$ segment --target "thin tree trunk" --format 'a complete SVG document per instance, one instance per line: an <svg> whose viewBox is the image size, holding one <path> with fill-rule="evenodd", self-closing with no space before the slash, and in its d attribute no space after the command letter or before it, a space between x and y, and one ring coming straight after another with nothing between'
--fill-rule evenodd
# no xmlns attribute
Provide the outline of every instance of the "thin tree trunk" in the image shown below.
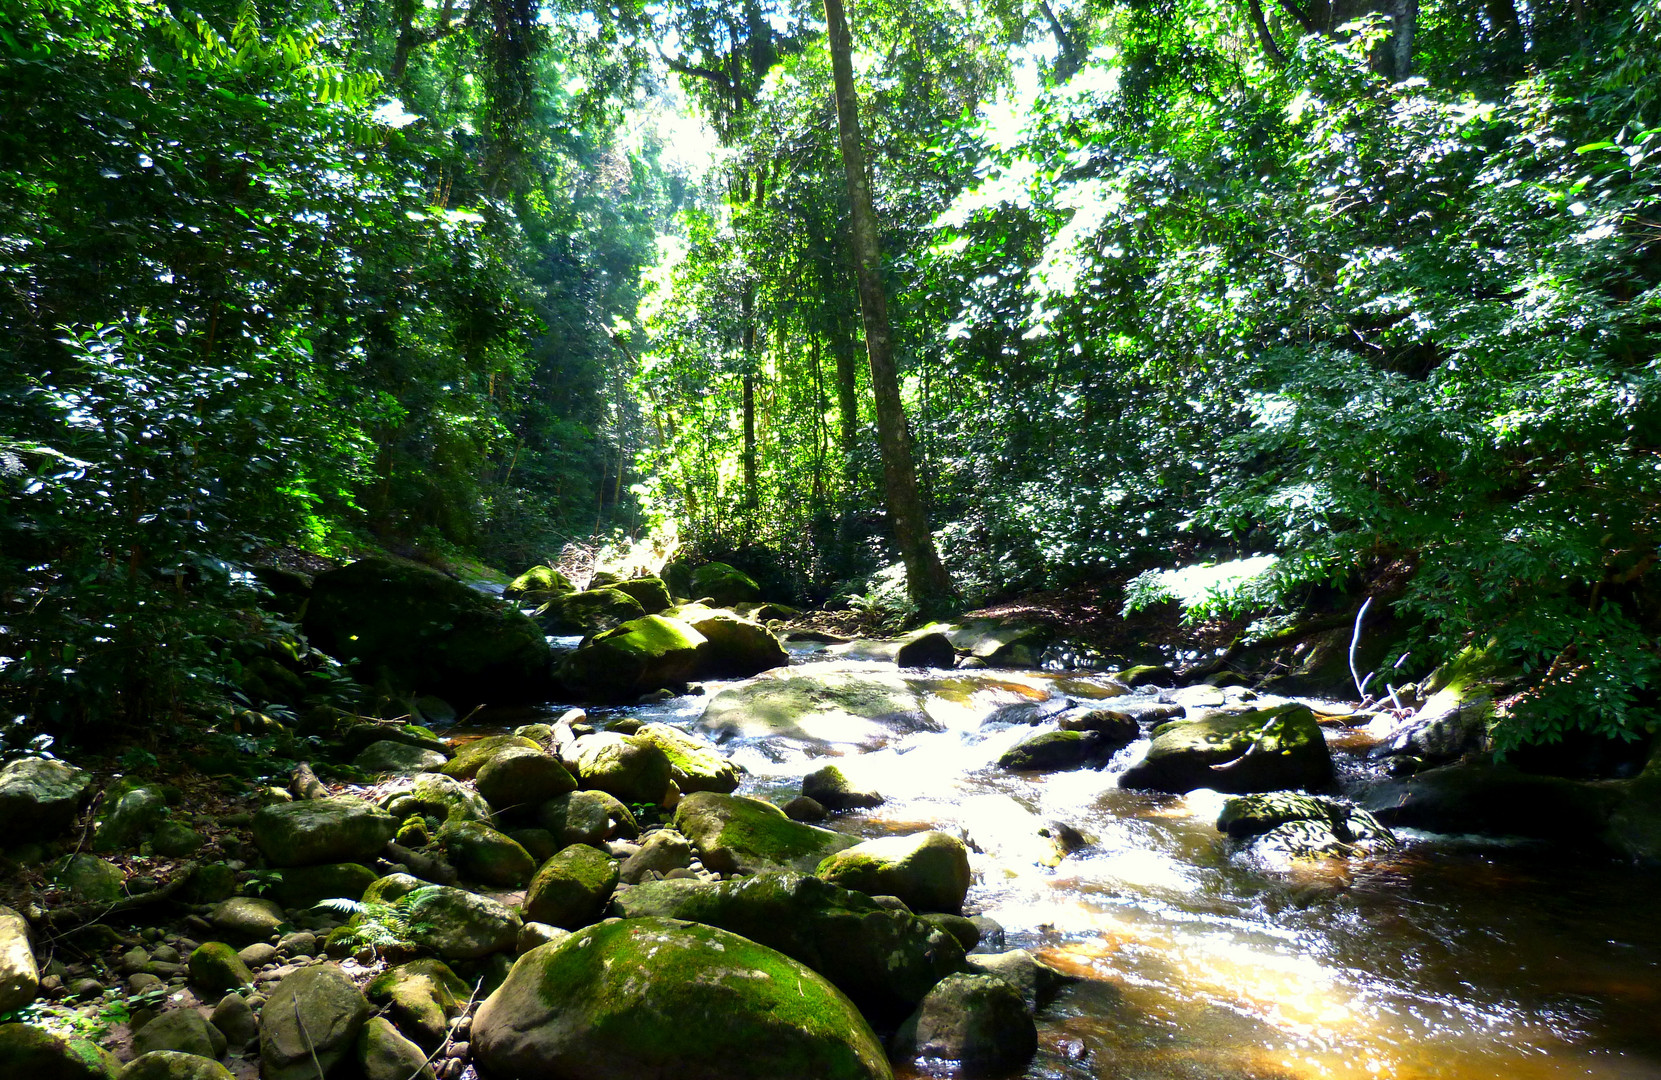
<svg viewBox="0 0 1661 1080"><path fill-rule="evenodd" d="M893 355L891 330L881 278L880 238L866 171L851 63L851 42L841 0L824 0L832 59L841 147L851 208L852 243L875 402L887 505L895 539L906 567L908 593L923 615L939 614L959 604L957 593L935 549L917 485Z"/></svg>
<svg viewBox="0 0 1661 1080"><path fill-rule="evenodd" d="M851 328L840 307L834 307L831 344L836 366L836 384L839 419L839 446L842 454L845 484L850 501L858 492L858 468L857 457L859 426L857 387L857 361Z"/></svg>

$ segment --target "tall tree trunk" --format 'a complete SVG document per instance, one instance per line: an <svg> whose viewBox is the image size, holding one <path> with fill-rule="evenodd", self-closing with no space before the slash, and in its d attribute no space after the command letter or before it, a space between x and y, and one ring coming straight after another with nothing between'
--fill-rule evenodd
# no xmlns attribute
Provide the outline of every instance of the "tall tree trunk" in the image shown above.
<svg viewBox="0 0 1661 1080"><path fill-rule="evenodd" d="M833 310L831 332L831 346L836 366L836 384L839 421L839 444L843 459L844 481L850 499L856 495L858 487L858 463L857 459L859 424L857 390L857 361L852 328L839 304Z"/></svg>
<svg viewBox="0 0 1661 1080"><path fill-rule="evenodd" d="M841 0L825 0L828 36L832 58L840 140L851 210L851 236L877 416L887 506L895 538L906 568L908 593L924 616L948 611L960 601L935 549L917 484L893 355L891 330L881 278L881 253L878 227L866 172L851 64L851 42Z"/></svg>

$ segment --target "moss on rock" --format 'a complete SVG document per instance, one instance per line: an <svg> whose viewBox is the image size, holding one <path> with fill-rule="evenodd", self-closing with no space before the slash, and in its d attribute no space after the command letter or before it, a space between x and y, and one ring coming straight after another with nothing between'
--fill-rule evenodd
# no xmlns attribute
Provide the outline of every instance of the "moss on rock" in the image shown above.
<svg viewBox="0 0 1661 1080"><path fill-rule="evenodd" d="M831 853L857 844L853 837L793 821L771 804L737 796L701 791L683 798L677 809L673 825L692 842L706 866L721 873L753 873L789 868L809 872Z"/></svg>

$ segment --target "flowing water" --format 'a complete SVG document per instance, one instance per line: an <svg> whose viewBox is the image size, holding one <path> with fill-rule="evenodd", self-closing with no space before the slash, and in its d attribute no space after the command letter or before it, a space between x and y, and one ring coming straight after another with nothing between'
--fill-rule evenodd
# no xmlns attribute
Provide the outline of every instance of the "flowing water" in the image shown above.
<svg viewBox="0 0 1661 1080"><path fill-rule="evenodd" d="M1591 1078L1610 1080L1661 1076L1661 874L1490 840L1408 833L1402 852L1368 862L1264 866L1214 829L1221 797L1208 791L1176 797L1119 789L1115 779L1146 750L1145 740L1125 750L1105 770L1013 775L996 768L996 757L1032 728L1001 719L1111 694L1111 686L1088 676L980 672L933 682L927 710L942 730L898 735L879 747L734 738L722 748L750 771L740 793L783 802L829 753L856 784L872 786L888 798L878 809L841 816L832 827L866 837L940 827L971 840L976 879L967 904L1004 925L1010 947L1026 947L1077 979L1039 1015L1040 1050L1024 1077L1241 1080L1264 1078ZM690 697L617 712L692 727L709 698ZM1088 845L1053 865L1053 821L1083 833ZM1352 792L1368 775L1346 750L1352 735L1333 742L1344 784ZM895 668L849 661L812 667L846 672Z"/></svg>

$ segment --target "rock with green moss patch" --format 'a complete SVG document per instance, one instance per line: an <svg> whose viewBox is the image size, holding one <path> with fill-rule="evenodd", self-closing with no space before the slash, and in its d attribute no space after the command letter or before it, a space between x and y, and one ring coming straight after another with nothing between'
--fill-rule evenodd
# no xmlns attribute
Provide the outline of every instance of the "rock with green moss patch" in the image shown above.
<svg viewBox="0 0 1661 1080"><path fill-rule="evenodd" d="M299 969L285 976L272 992L261 1013L260 1044L261 1080L315 1080L319 1066L326 1076L353 1052L358 1034L369 1017L371 1008L350 977L334 964L322 964Z"/></svg>
<svg viewBox="0 0 1661 1080"><path fill-rule="evenodd" d="M396 821L390 814L364 800L353 797L320 798L264 807L255 815L252 824L253 839L269 863L279 868L330 863L367 861L379 854L396 832Z"/></svg>
<svg viewBox="0 0 1661 1080"><path fill-rule="evenodd" d="M179 899L187 903L200 904L214 904L228 898L235 893L237 885L237 872L224 862L198 864L183 887L177 895Z"/></svg>
<svg viewBox="0 0 1661 1080"><path fill-rule="evenodd" d="M706 739L663 723L650 723L640 726L634 734L634 738L648 742L658 747L669 759L672 778L683 795L698 791L731 792L739 785L739 769Z"/></svg>
<svg viewBox="0 0 1661 1080"><path fill-rule="evenodd" d="M631 811L612 795L601 791L576 791L548 800L539 807L537 818L539 825L552 836L559 848L578 843L600 846L613 839L632 839L639 836L639 827Z"/></svg>
<svg viewBox="0 0 1661 1080"><path fill-rule="evenodd" d="M793 821L769 803L727 794L700 792L682 798L677 808L673 825L693 843L706 867L721 873L756 873L789 869L810 872L828 855L858 843L853 837Z"/></svg>
<svg viewBox="0 0 1661 1080"><path fill-rule="evenodd" d="M525 848L511 838L483 824L469 821L455 821L447 824L439 831L438 839L444 846L453 864L465 877L492 887L512 888L524 885L535 871L536 864Z"/></svg>
<svg viewBox="0 0 1661 1080"><path fill-rule="evenodd" d="M154 829L167 813L167 799L160 785L123 781L106 791L93 841L94 851L116 851L136 847L142 837Z"/></svg>
<svg viewBox="0 0 1661 1080"><path fill-rule="evenodd" d="M1111 747L1102 735L1095 731L1055 730L1040 732L1029 736L1012 746L999 757L998 764L1001 768L1017 771L1058 771L1102 764L1118 747Z"/></svg>
<svg viewBox="0 0 1661 1080"><path fill-rule="evenodd" d="M125 876L119 867L95 856L76 854L63 857L53 866L51 878L55 885L68 890L77 899L101 902L112 902L122 898L125 890Z"/></svg>
<svg viewBox="0 0 1661 1080"><path fill-rule="evenodd" d="M449 1032L450 1024L463 1010L469 995L469 986L440 960L425 958L405 963L376 976L366 987L367 999L386 1010L386 1014L403 1034L429 1053L443 1044Z"/></svg>
<svg viewBox="0 0 1661 1080"><path fill-rule="evenodd" d="M436 1080L436 1074L426 1055L414 1042L402 1035L388 1019L379 1016L370 1018L359 1034L356 1046L356 1058L363 1080Z"/></svg>
<svg viewBox="0 0 1661 1080"><path fill-rule="evenodd" d="M804 777L802 782L801 795L816 802L829 811L840 811L877 807L885 801L881 793L860 790L850 782L841 769L835 765L825 765Z"/></svg>
<svg viewBox="0 0 1661 1080"><path fill-rule="evenodd" d="M542 565L533 567L514 579L503 590L504 599L528 606L537 606L555 598L575 592L577 587L560 571L550 566Z"/></svg>
<svg viewBox="0 0 1661 1080"><path fill-rule="evenodd" d="M818 864L816 875L842 887L874 895L899 896L913 911L959 913L972 879L966 846L956 837L940 831L929 831L916 834L875 839L834 853Z"/></svg>
<svg viewBox="0 0 1661 1080"><path fill-rule="evenodd" d="M600 587L551 598L536 611L535 618L539 626L548 634L585 636L606 632L626 622L643 617L646 613L640 602L616 588Z"/></svg>
<svg viewBox="0 0 1661 1080"><path fill-rule="evenodd" d="M691 575L689 595L702 599L708 599L721 606L760 601L761 597L761 587L748 575L727 563L719 562L710 562L696 568Z"/></svg>
<svg viewBox="0 0 1661 1080"><path fill-rule="evenodd" d="M0 770L0 819L6 822L8 844L49 839L68 829L73 823L81 801L92 782L91 774L55 759L23 758L6 763Z"/></svg>
<svg viewBox="0 0 1661 1080"><path fill-rule="evenodd" d="M562 661L556 674L562 684L581 697L600 701L632 699L653 690L683 684L697 673L701 647L707 639L687 623L657 615L650 615L625 622L610 630L592 636Z"/></svg>
<svg viewBox="0 0 1661 1080"><path fill-rule="evenodd" d="M1030 1012L1049 1000L1061 987L1072 981L1072 977L1046 964L1023 948L998 953L969 955L965 961L973 968L1004 980L1020 993Z"/></svg>
<svg viewBox="0 0 1661 1080"><path fill-rule="evenodd" d="M1306 706L1291 704L1271 709L1213 715L1200 720L1171 720L1155 728L1147 755L1120 778L1121 787L1183 793L1203 787L1229 793L1245 793L1297 788L1318 789L1333 783L1333 767L1324 736L1312 712Z"/></svg>
<svg viewBox="0 0 1661 1080"><path fill-rule="evenodd" d="M323 651L351 664L368 682L387 676L397 685L432 694L463 707L479 703L516 703L537 700L546 695L551 657L545 637L535 623L514 608L431 569L416 564L369 558L317 576L303 622L308 638Z"/></svg>
<svg viewBox="0 0 1661 1080"><path fill-rule="evenodd" d="M1019 991L1002 979L990 974L955 974L939 982L893 1037L896 1055L902 1059L956 1064L967 1075L995 1075L1019 1070L1031 1059L1037 1048L1036 1025Z"/></svg>
<svg viewBox="0 0 1661 1080"><path fill-rule="evenodd" d="M192 1053L167 1050L147 1052L129 1062L120 1072L118 1080L233 1080L233 1075L226 1066L218 1061Z"/></svg>
<svg viewBox="0 0 1661 1080"><path fill-rule="evenodd" d="M194 1007L180 1007L163 1012L134 1033L132 1044L135 1053L141 1055L156 1051L173 1051L216 1059L224 1054L227 1044L225 1036L215 1028Z"/></svg>
<svg viewBox="0 0 1661 1080"><path fill-rule="evenodd" d="M191 983L205 991L215 993L236 990L254 983L253 973L240 958L236 949L224 942L208 942L197 947L188 958L188 970Z"/></svg>
<svg viewBox="0 0 1661 1080"><path fill-rule="evenodd" d="M1140 726L1135 716L1126 711L1111 709L1096 709L1085 711L1063 713L1058 719L1058 726L1063 730L1085 732L1099 732L1114 752L1140 738Z"/></svg>
<svg viewBox="0 0 1661 1080"><path fill-rule="evenodd" d="M788 665L790 657L778 637L760 623L740 617L730 612L711 610L708 614L686 615L685 620L707 639L700 649L698 672L701 677L726 678L740 678Z"/></svg>
<svg viewBox="0 0 1661 1080"><path fill-rule="evenodd" d="M443 754L433 750L392 740L382 740L365 747L352 761L354 767L368 773L401 776L415 775L441 769L448 760Z"/></svg>
<svg viewBox="0 0 1661 1080"><path fill-rule="evenodd" d="M958 939L909 912L884 907L866 895L842 889L811 876L783 872L723 882L668 880L649 882L618 894L612 909L627 918L662 917L689 920L722 928L795 958L831 981L868 1015L898 1020L911 1010L939 980L959 967L966 951Z"/></svg>
<svg viewBox="0 0 1661 1080"><path fill-rule="evenodd" d="M429 774L417 778L411 786L389 795L383 805L396 820L402 821L414 816L437 818L440 823L456 820L471 820L492 825L493 814L489 805L475 790L448 776Z"/></svg>
<svg viewBox="0 0 1661 1080"><path fill-rule="evenodd" d="M0 1024L0 1076L22 1078L29 1080L116 1080L122 1065L116 1057L88 1040L70 1039L30 1024Z"/></svg>
<svg viewBox="0 0 1661 1080"><path fill-rule="evenodd" d="M472 739L456 744L452 749L452 758L440 770L445 776L458 780L473 780L479 771L495 756L510 749L518 748L541 751L541 747L533 740L517 735L503 734Z"/></svg>
<svg viewBox="0 0 1661 1080"><path fill-rule="evenodd" d="M477 959L514 948L521 925L520 917L497 900L459 888L424 884L411 892L407 907L413 930L411 938L415 945L446 960Z"/></svg>
<svg viewBox="0 0 1661 1080"><path fill-rule="evenodd" d="M185 858L193 854L205 845L206 841L201 834L178 821L172 820L163 820L156 828L151 840L151 848L155 854L168 858Z"/></svg>
<svg viewBox="0 0 1661 1080"><path fill-rule="evenodd" d="M1136 665L1119 670L1114 675L1115 680L1129 687L1153 686L1172 687L1177 683L1175 673L1168 667L1161 665Z"/></svg>
<svg viewBox="0 0 1661 1080"><path fill-rule="evenodd" d="M609 587L630 596L640 604L645 614L659 614L666 611L673 606L673 601L666 583L661 578L648 576L619 581Z"/></svg>
<svg viewBox="0 0 1661 1080"><path fill-rule="evenodd" d="M557 758L543 751L526 747L511 747L496 754L478 770L475 783L479 792L497 813L510 815L517 811L529 814L539 805L549 799L576 789L577 781Z"/></svg>
<svg viewBox="0 0 1661 1080"><path fill-rule="evenodd" d="M379 875L365 865L358 863L331 863L304 867L294 867L281 871L281 878L273 885L272 896L285 908L297 910L308 908L324 900L340 898L356 901Z"/></svg>
<svg viewBox="0 0 1661 1080"><path fill-rule="evenodd" d="M632 1080L648 1076L693 1080L778 1080L785 1077L812 1077L816 1080L889 1080L891 1074L883 1048L852 1003L819 974L782 954L719 928L658 918L607 921L524 954L501 987L482 1005L472 1027L472 1048L482 1074L507 1077L538 1077L544 1080Z"/></svg>
<svg viewBox="0 0 1661 1080"><path fill-rule="evenodd" d="M668 793L672 772L671 760L661 747L651 740L609 731L580 737L576 743L578 781L583 789L603 791L628 804L659 804Z"/></svg>
<svg viewBox="0 0 1661 1080"><path fill-rule="evenodd" d="M597 920L619 882L620 864L597 849L583 844L574 844L556 854L539 868L527 892L523 907L525 918L573 931Z"/></svg>

